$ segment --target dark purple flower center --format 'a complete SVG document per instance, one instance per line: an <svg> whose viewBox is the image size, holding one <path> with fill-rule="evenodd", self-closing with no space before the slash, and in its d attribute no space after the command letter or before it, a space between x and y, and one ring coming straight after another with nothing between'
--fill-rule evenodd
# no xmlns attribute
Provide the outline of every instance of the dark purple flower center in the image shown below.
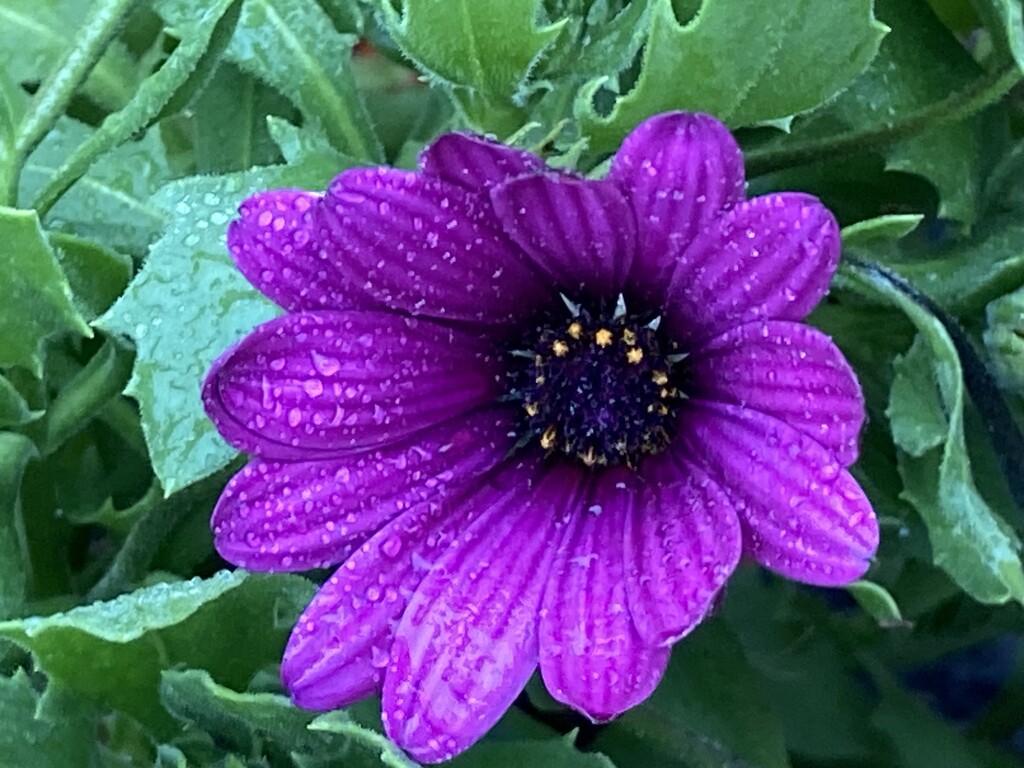
<svg viewBox="0 0 1024 768"><path fill-rule="evenodd" d="M520 401L522 410L519 446L538 445L550 454L565 454L588 466L635 465L641 456L662 450L671 440L677 404L683 396L673 366L681 357L658 330L657 316L628 314L621 299L614 310L592 312L569 303L570 317L560 316L537 326L523 349L515 351L510 374L510 399Z"/></svg>

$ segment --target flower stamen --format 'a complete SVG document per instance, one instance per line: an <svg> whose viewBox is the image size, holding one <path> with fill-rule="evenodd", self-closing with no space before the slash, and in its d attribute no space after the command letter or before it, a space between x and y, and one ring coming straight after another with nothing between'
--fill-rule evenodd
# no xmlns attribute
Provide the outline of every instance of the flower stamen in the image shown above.
<svg viewBox="0 0 1024 768"><path fill-rule="evenodd" d="M648 316L642 317L620 314L625 302L620 298L612 312L592 312L565 300L573 314L568 322L556 320L538 327L526 345L533 350L528 356L514 353L508 398L523 400L520 445L537 444L551 455L564 454L589 467L623 464L634 467L642 455L654 453L666 446L674 430L674 406L682 399L668 350L675 348L661 338ZM519 358L532 360L532 364L521 362Z"/></svg>

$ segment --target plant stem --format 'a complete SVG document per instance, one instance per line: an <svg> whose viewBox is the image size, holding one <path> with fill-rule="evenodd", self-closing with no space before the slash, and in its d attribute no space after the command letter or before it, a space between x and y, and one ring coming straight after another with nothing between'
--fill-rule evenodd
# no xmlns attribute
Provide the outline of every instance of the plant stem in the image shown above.
<svg viewBox="0 0 1024 768"><path fill-rule="evenodd" d="M29 155L52 128L66 109L74 94L89 75L139 0L97 0L84 27L77 36L76 43L66 54L39 88L28 111L23 118L14 137L12 159L7 184L7 189L3 190L3 202L13 206L17 205L17 190L23 166Z"/></svg>

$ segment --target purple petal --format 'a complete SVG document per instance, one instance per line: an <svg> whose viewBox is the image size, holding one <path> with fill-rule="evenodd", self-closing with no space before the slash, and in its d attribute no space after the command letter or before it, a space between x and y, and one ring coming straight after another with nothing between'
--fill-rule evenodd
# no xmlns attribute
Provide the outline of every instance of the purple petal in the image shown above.
<svg viewBox="0 0 1024 768"><path fill-rule="evenodd" d="M562 291L574 296L581 292L598 297L613 296L622 290L636 252L636 235L633 212L618 188L612 182L579 180L548 174L520 177L497 186L490 192L494 209L506 233Z"/></svg>
<svg viewBox="0 0 1024 768"><path fill-rule="evenodd" d="M266 322L214 362L204 385L203 397L207 413L227 441L242 450L266 458L284 460L321 459L385 445L494 401L503 391L504 380L498 360L477 336L468 335L424 320L377 312L315 312L288 315Z"/></svg>
<svg viewBox="0 0 1024 768"><path fill-rule="evenodd" d="M584 509L574 510L562 540L545 594L540 624L540 666L545 685L554 698L571 706L595 721L605 721L646 699L659 682L668 660L668 650L644 642L635 629L629 611L626 590L627 573L624 564L624 530L632 499L625 472L606 471L596 480Z"/></svg>
<svg viewBox="0 0 1024 768"><path fill-rule="evenodd" d="M855 374L830 338L815 328L793 322L770 321L744 325L722 334L693 355L688 369L692 377L690 395L695 398L733 403L776 417L808 435L833 452L846 467L857 459L859 434L865 418L863 397Z"/></svg>
<svg viewBox="0 0 1024 768"><path fill-rule="evenodd" d="M730 404L689 401L690 406L680 417L680 435L689 458L704 466L730 496L744 526L745 550L761 564L791 579L819 585L843 585L862 576L878 546L878 527L876 517L861 488L830 451L805 434L772 417Z"/></svg>
<svg viewBox="0 0 1024 768"><path fill-rule="evenodd" d="M626 559L626 592L634 625L645 644L661 646L670 645L690 632L705 618L720 590L735 569L742 551L742 539L739 521L730 501L720 487L695 465L687 464L675 472L676 482L652 484L646 493L637 493L625 519Z"/></svg>
<svg viewBox="0 0 1024 768"><path fill-rule="evenodd" d="M351 283L391 308L432 317L475 323L505 323L515 320L548 298L540 288L536 271L500 230L486 199L454 185L416 173L384 168L347 170L334 180L321 207L321 237L325 247L336 254Z"/></svg>
<svg viewBox="0 0 1024 768"><path fill-rule="evenodd" d="M503 501L503 490L471 480L443 498L421 502L393 520L360 547L326 583L297 622L287 646L282 664L282 679L297 705L310 709L329 709L344 706L370 693L379 692L390 655L394 631L413 593L430 568L475 516Z"/></svg>
<svg viewBox="0 0 1024 768"><path fill-rule="evenodd" d="M656 116L645 121L628 136L613 159L608 178L626 191L635 211L639 236L639 248L630 280L633 293L660 306L678 254L726 207L744 199L744 171L742 155L734 139L725 126L710 115L676 112Z"/></svg>
<svg viewBox="0 0 1024 768"><path fill-rule="evenodd" d="M398 628L383 691L383 717L387 734L417 760L433 763L450 758L476 741L495 723L521 691L537 663L537 614L558 536L559 521L576 507L582 473L574 468L556 467L545 473L534 463L502 479L501 493L488 508L477 510L477 517L435 563L418 588Z"/></svg>
<svg viewBox="0 0 1024 768"><path fill-rule="evenodd" d="M240 217L230 223L227 235L228 246L239 269L256 288L277 304L291 311L315 309L340 309L370 306L367 297L347 284L334 262L328 260L320 249L315 232L315 212L321 201L321 195L299 190L285 189L259 193L245 200L239 208Z"/></svg>
<svg viewBox="0 0 1024 768"><path fill-rule="evenodd" d="M211 523L218 552L232 564L258 571L303 571L338 564L348 556L350 549L399 514L423 502L443 496L449 485L465 482L498 463L508 452L510 423L503 411L490 411L445 423L404 443L352 456L313 462L268 462L261 459L252 461L229 482L214 511Z"/></svg>
<svg viewBox="0 0 1024 768"><path fill-rule="evenodd" d="M457 185L474 192L517 176L544 171L546 167L542 159L531 153L504 145L476 135L456 133L442 135L420 154L420 168L425 175Z"/></svg>
<svg viewBox="0 0 1024 768"><path fill-rule="evenodd" d="M839 230L835 218L816 198L802 193L781 193L756 198L737 205L700 234L680 256L669 286L665 309L665 318L669 329L680 339L699 340L708 338L739 324L770 319L800 320L806 316L825 294L838 262L840 250Z"/></svg>

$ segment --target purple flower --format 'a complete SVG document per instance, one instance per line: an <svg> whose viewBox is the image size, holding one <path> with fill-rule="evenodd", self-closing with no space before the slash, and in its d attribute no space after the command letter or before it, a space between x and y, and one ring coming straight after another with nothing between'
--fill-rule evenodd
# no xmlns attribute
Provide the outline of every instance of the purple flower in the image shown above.
<svg viewBox="0 0 1024 768"><path fill-rule="evenodd" d="M742 155L726 127L705 114L670 113L648 119L626 138L603 181L553 171L528 153L468 135L446 134L423 152L420 172L375 168L345 171L322 194L291 190L264 192L245 201L227 239L240 271L288 313L259 327L215 363L203 389L207 411L226 440L255 457L228 485L212 517L217 549L228 561L253 570L300 571L340 564L298 621L283 657L282 678L298 706L334 709L381 691L386 733L419 761L443 761L477 741L515 699L538 664L551 695L598 721L611 718L648 697L663 674L671 646L705 618L742 554L791 579L819 585L840 585L862 576L879 541L875 514L847 468L856 458L865 409L856 377L828 336L800 322L825 294L841 249L836 221L816 198L787 192L745 200Z"/></svg>

